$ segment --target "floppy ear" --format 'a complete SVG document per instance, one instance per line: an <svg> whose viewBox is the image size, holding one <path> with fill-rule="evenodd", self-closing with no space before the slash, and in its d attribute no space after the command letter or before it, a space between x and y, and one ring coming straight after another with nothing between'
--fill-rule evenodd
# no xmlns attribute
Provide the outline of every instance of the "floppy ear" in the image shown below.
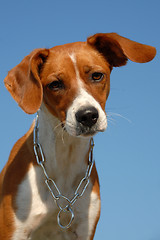
<svg viewBox="0 0 160 240"><path fill-rule="evenodd" d="M7 89L10 93L14 99L25 112L31 114L35 113L40 107L42 101L43 95L43 91L39 76L41 68L45 61L49 53L49 50L45 49L36 49L23 59L22 62L15 67L11 70L10 70L8 74L4 80L5 85Z"/></svg>
<svg viewBox="0 0 160 240"><path fill-rule="evenodd" d="M111 66L112 67L118 67L126 64L128 59L135 62L142 63L148 62L152 60L155 56L156 54L156 50L154 47L142 44L136 42L123 37L115 33L109 33L105 34L101 33L100 34L96 34L92 36L87 39L87 43L98 50L107 60Z"/></svg>

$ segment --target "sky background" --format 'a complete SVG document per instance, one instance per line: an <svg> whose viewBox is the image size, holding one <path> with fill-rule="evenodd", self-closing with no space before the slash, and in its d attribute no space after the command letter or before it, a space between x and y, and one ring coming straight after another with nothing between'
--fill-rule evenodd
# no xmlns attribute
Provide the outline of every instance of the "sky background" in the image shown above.
<svg viewBox="0 0 160 240"><path fill-rule="evenodd" d="M0 118L0 133L1 137L0 148L0 171L7 160L12 146L29 128L34 116L25 114L17 105L4 87L3 81L9 70L16 65L29 53L35 48L44 47L48 48L66 43L78 41L85 41L87 37L98 32L116 32L123 36L142 43L155 46L157 50L157 56L151 63L140 64L129 61L127 66L114 69L111 75L111 91L106 106L109 122L107 132L98 134L95 138L95 158L100 180L102 204L101 217L96 231L95 240L160 240L160 54L160 0L154 0L120 0L84 0L78 1L66 0L22 0L4 1L0 0L0 107L1 111Z"/></svg>

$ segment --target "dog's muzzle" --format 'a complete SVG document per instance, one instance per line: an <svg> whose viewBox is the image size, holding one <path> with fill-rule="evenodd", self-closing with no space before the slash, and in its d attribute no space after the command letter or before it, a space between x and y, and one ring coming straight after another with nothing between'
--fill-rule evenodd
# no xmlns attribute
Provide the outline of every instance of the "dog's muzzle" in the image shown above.
<svg viewBox="0 0 160 240"><path fill-rule="evenodd" d="M73 136L92 136L99 132L105 131L105 130L107 126L107 118L105 113L98 102L93 98L89 96L86 101L85 98L83 101L82 95L79 100L75 99L75 100L68 110L66 116L65 128L68 133Z"/></svg>

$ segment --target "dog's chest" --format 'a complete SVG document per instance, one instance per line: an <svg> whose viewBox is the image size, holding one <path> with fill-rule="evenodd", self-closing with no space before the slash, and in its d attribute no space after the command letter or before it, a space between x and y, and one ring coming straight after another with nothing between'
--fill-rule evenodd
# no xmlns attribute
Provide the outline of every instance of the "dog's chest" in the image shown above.
<svg viewBox="0 0 160 240"><path fill-rule="evenodd" d="M22 239L20 240L49 240L53 239L60 240L71 239L69 240L80 239L90 239L88 238L93 228L93 224L92 224L95 220L98 213L100 207L100 203L98 198L96 194L91 193L91 183L84 195L84 199L79 199L73 208L75 214L75 218L72 226L67 230L63 230L58 226L57 221L58 208L53 198L51 197L49 192L41 178L42 177L40 173L38 173L42 171L37 167L32 167L28 173L24 180L19 187L16 202L18 208L15 215L16 230L12 240ZM74 192L71 187L67 186L68 190L68 194L71 196ZM68 221L71 219L66 219L71 216L64 215L63 218ZM89 228L89 222L91 223Z"/></svg>

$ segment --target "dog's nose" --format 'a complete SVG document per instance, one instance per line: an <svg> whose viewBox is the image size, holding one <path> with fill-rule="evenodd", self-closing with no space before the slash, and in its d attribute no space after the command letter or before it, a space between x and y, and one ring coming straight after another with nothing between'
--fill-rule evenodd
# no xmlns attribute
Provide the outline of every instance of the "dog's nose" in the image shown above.
<svg viewBox="0 0 160 240"><path fill-rule="evenodd" d="M91 127L95 124L96 124L97 121L99 116L97 109L94 107L87 107L89 108L85 108L80 110L76 113L76 120L84 126L92 128Z"/></svg>

